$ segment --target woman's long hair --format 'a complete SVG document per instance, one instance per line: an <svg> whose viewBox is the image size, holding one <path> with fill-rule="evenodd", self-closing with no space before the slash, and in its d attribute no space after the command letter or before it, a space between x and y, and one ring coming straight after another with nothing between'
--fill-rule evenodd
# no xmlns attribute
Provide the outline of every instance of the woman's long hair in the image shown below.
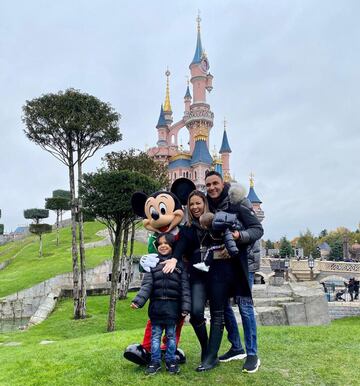
<svg viewBox="0 0 360 386"><path fill-rule="evenodd" d="M187 225L190 226L191 226L192 222L195 220L191 212L190 207L190 199L194 196L196 196L202 199L204 203L204 213L208 212L209 210L207 199L205 195L202 191L198 190L193 190L190 194L188 198L187 204L188 214L188 220Z"/></svg>

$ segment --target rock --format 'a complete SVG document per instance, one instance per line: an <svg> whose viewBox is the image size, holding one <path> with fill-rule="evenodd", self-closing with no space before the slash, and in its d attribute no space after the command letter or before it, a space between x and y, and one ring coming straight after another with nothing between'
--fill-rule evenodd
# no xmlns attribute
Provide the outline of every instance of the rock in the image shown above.
<svg viewBox="0 0 360 386"><path fill-rule="evenodd" d="M4 346L11 347L19 346L23 344L20 342L7 342L9 343L4 343Z"/></svg>
<svg viewBox="0 0 360 386"><path fill-rule="evenodd" d="M55 341L49 340L42 340L39 344L43 345L47 345L50 344L55 343Z"/></svg>

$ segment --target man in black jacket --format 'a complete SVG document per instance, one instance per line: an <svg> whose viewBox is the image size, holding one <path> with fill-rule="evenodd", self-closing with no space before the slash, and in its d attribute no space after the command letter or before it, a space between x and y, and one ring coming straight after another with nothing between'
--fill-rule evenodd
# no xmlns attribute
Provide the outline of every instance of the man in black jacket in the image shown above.
<svg viewBox="0 0 360 386"><path fill-rule="evenodd" d="M228 194L229 186L225 185L221 175L214 171L207 173L205 181L208 202L210 210L214 213L221 210L230 213L234 213L243 225L244 230L232 232L239 250L238 256L227 260L224 255L215 260L209 271L210 286L209 290L211 321L211 328L208 349L205 359L196 371L206 371L214 367L218 361L217 356L223 332L224 318L224 307L229 296L237 296L239 308L243 324L247 356L242 372L252 373L257 371L260 365L260 361L257 355L257 343L256 324L250 286L248 280L248 246L263 236L263 228L253 212L240 203L231 202Z"/></svg>
<svg viewBox="0 0 360 386"><path fill-rule="evenodd" d="M148 310L149 317L152 325L151 338L151 361L146 370L146 374L150 375L155 374L161 369L160 361L161 355L160 343L163 330L165 330L167 342L167 346L165 355L166 367L170 374L175 374L180 371L177 363L175 359L176 343L175 334L176 323L179 321L180 317L189 314L191 307L191 298L189 284L186 271L183 268L180 262L172 273L163 273L163 262L172 257L172 247L175 241L175 237L172 234L167 233L158 235L156 244L159 255L157 265L145 274L140 291L134 299L131 305L132 308L142 308L150 297L150 302Z"/></svg>

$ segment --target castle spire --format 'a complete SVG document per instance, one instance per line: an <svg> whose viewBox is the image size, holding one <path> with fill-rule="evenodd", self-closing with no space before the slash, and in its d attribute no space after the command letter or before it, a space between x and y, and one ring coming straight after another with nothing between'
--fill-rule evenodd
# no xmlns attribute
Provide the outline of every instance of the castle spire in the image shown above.
<svg viewBox="0 0 360 386"><path fill-rule="evenodd" d="M163 105L161 105L161 108L159 117L158 122L156 128L163 127L167 127L166 121L165 119Z"/></svg>
<svg viewBox="0 0 360 386"><path fill-rule="evenodd" d="M219 151L220 154L226 153L230 153L232 152L230 147L229 142L227 137L226 128L227 121L224 118L224 129L222 142L221 147Z"/></svg>
<svg viewBox="0 0 360 386"><path fill-rule="evenodd" d="M194 57L191 63L191 64L195 64L200 63L202 59L203 51L201 40L200 29L200 24L201 20L200 15L200 10L198 13L198 16L196 20L197 22L197 40L195 52Z"/></svg>
<svg viewBox="0 0 360 386"><path fill-rule="evenodd" d="M254 175L255 174L251 173L249 178L250 182L250 187L249 192L247 197L251 202L253 204L261 204L262 202L258 197L256 193L255 194L254 185Z"/></svg>
<svg viewBox="0 0 360 386"><path fill-rule="evenodd" d="M189 80L187 77L187 87L186 92L184 98L185 99L192 99L192 98L189 87Z"/></svg>
<svg viewBox="0 0 360 386"><path fill-rule="evenodd" d="M167 112L172 112L170 100L169 82L169 80L170 72L168 68L167 70L165 73L165 74L167 78L166 89L166 93L164 105L164 111Z"/></svg>

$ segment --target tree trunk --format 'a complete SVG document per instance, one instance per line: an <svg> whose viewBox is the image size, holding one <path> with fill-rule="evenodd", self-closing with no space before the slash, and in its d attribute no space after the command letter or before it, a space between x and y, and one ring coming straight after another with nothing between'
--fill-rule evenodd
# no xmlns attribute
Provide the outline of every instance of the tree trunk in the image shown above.
<svg viewBox="0 0 360 386"><path fill-rule="evenodd" d="M39 257L42 257L42 234L39 234Z"/></svg>
<svg viewBox="0 0 360 386"><path fill-rule="evenodd" d="M131 238L130 249L130 253L129 258L130 256L132 260L134 248L135 234L135 221L133 220L131 224Z"/></svg>
<svg viewBox="0 0 360 386"><path fill-rule="evenodd" d="M60 210L56 210L56 246L59 246L59 214Z"/></svg>
<svg viewBox="0 0 360 386"><path fill-rule="evenodd" d="M128 257L127 253L130 222L128 220L124 227L123 245L122 252L120 268L121 277L120 281L119 292L119 299L126 299L128 290L131 277L131 264L130 257Z"/></svg>
<svg viewBox="0 0 360 386"><path fill-rule="evenodd" d="M70 185L71 205L71 222L72 244L72 254L73 276L73 289L74 311L74 319L79 319L81 314L80 315L79 294L79 278L78 255L78 251L76 229L76 209L75 186L75 179L74 172L73 155L71 141L71 139L69 140L71 149L69 149L69 181Z"/></svg>
<svg viewBox="0 0 360 386"><path fill-rule="evenodd" d="M82 166L80 149L78 144L78 214L79 236L80 263L80 297L79 301L80 305L80 318L86 318L86 264L85 259L84 236L83 213L82 210L82 201L79 192L81 182L82 178Z"/></svg>
<svg viewBox="0 0 360 386"><path fill-rule="evenodd" d="M118 224L116 224L114 244L113 260L112 271L112 275L110 297L110 304L109 309L107 331L111 332L115 330L116 303L117 301L118 293L117 289L118 289L119 274L120 252L122 237L122 224L121 222Z"/></svg>

